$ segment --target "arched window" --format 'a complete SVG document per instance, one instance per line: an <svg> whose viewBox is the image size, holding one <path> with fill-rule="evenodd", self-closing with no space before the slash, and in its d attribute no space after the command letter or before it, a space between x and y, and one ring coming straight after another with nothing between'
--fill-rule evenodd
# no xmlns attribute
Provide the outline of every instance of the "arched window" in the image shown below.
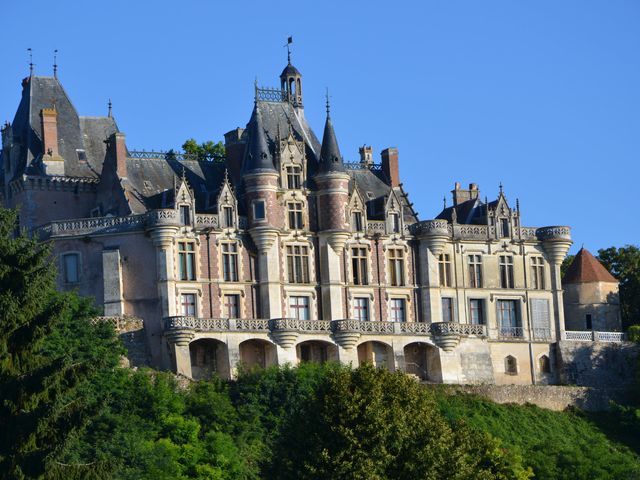
<svg viewBox="0 0 640 480"><path fill-rule="evenodd" d="M505 373L509 375L517 375L518 371L517 359L510 355L505 358Z"/></svg>
<svg viewBox="0 0 640 480"><path fill-rule="evenodd" d="M550 360L548 356L546 355L542 355L539 359L539 368L540 372L544 374L548 374L551 373Z"/></svg>

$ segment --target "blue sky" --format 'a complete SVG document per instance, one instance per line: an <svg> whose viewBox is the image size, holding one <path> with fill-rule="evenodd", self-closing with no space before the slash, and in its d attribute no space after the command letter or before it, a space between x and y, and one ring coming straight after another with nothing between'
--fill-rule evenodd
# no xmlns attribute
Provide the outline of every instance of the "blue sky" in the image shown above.
<svg viewBox="0 0 640 480"><path fill-rule="evenodd" d="M251 110L255 77L261 85L275 85L286 62L285 38L294 37L293 62L302 72L306 117L318 135L323 131L325 87L330 89L333 120L344 159L356 161L360 144L372 144L376 158L384 147L399 148L401 177L422 220L436 216L455 181L479 183L482 196L496 197L500 181L511 204L520 199L524 225L572 225L575 250L583 244L590 250L639 242L640 221L635 210L640 191L640 2L634 1L396 1L307 2L121 1L24 1L3 3L0 37L3 66L0 76L0 121L12 119L20 97L20 80L28 73L27 47L33 48L36 74L51 75L52 51L58 48L59 77L81 115L104 115L111 97L118 126L126 133L129 149L166 149L179 147L186 138L220 140L225 132L247 123Z"/></svg>

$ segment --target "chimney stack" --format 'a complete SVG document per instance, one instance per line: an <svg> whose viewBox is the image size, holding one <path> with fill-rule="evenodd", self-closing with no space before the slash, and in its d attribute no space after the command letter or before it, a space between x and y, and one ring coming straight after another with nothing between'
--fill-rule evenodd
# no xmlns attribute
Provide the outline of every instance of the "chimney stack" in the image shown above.
<svg viewBox="0 0 640 480"><path fill-rule="evenodd" d="M108 144L111 156L114 161L116 173L119 178L127 178L127 150L125 140L125 134L120 132L116 132L109 137Z"/></svg>
<svg viewBox="0 0 640 480"><path fill-rule="evenodd" d="M57 122L57 112L55 108L48 108L42 109L40 114L42 122L43 152L46 155L55 156L59 156L58 147Z"/></svg>
<svg viewBox="0 0 640 480"><path fill-rule="evenodd" d="M453 194L453 200L454 206L456 206L467 201L477 199L479 196L479 191L477 183L470 183L467 189L462 189L459 182L455 182L454 189L451 193Z"/></svg>
<svg viewBox="0 0 640 480"><path fill-rule="evenodd" d="M372 147L370 146L363 145L363 146L359 148L360 159L360 163L365 165L370 166L373 164L372 152Z"/></svg>
<svg viewBox="0 0 640 480"><path fill-rule="evenodd" d="M391 187L398 187L400 184L399 170L398 157L398 152L396 148L391 147L386 149L381 152L382 164L382 169L387 178L389 179Z"/></svg>

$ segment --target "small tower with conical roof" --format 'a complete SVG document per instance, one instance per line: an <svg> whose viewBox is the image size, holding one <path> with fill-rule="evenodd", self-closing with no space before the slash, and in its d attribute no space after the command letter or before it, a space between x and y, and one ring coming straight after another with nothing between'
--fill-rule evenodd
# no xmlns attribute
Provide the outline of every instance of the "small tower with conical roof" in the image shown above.
<svg viewBox="0 0 640 480"><path fill-rule="evenodd" d="M334 320L344 318L346 314L342 300L342 280L340 274L341 270L340 266L345 244L350 235L346 215L346 206L349 202L349 192L348 187L350 178L346 171L338 145L330 114L329 104L327 98L327 113L321 149L318 171L314 178L317 189L319 208L319 216L318 221L321 252L322 290L323 311L326 319Z"/></svg>
<svg viewBox="0 0 640 480"><path fill-rule="evenodd" d="M245 199L249 222L249 231L258 251L259 297L260 314L262 318L280 318L282 315L279 261L279 251L277 247L278 233L283 226L284 215L277 199L278 181L279 175L275 168L265 133L260 105L256 102L249 126L249 140L242 168L244 184Z"/></svg>
<svg viewBox="0 0 640 480"><path fill-rule="evenodd" d="M562 280L564 295L565 322L567 330L621 331L619 296L619 282L587 249L581 248L565 273Z"/></svg>

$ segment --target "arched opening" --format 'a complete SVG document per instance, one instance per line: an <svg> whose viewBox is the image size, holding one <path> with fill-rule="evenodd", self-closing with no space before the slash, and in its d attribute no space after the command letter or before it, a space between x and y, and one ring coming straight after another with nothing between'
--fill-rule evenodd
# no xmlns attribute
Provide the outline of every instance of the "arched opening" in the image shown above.
<svg viewBox="0 0 640 480"><path fill-rule="evenodd" d="M442 377L440 360L437 348L424 342L416 342L406 345L404 348L405 372L416 376L423 381L438 382L442 382Z"/></svg>
<svg viewBox="0 0 640 480"><path fill-rule="evenodd" d="M289 92L291 95L295 95L295 79L292 77L290 77L289 80Z"/></svg>
<svg viewBox="0 0 640 480"><path fill-rule="evenodd" d="M300 362L307 362L324 363L328 361L337 361L337 347L327 342L319 341L305 341L296 346L297 357Z"/></svg>
<svg viewBox="0 0 640 480"><path fill-rule="evenodd" d="M240 359L242 366L249 369L258 368L265 368L270 366L276 364L276 349L274 345L264 340L254 339L253 339L242 342L239 347L240 353Z"/></svg>
<svg viewBox="0 0 640 480"><path fill-rule="evenodd" d="M509 375L517 375L518 371L517 359L510 355L505 358L505 373Z"/></svg>
<svg viewBox="0 0 640 480"><path fill-rule="evenodd" d="M548 356L547 355L543 355L538 359L539 365L539 369L540 373L545 374L550 374L551 372L550 360Z"/></svg>
<svg viewBox="0 0 640 480"><path fill-rule="evenodd" d="M384 368L393 371L394 369L394 365L393 348L381 342L373 341L369 341L361 344L357 347L359 364L370 363L379 368Z"/></svg>
<svg viewBox="0 0 640 480"><path fill-rule="evenodd" d="M229 378L230 373L229 369L227 349L226 345L220 341L212 339L199 339L190 343L189 348L192 376L193 380L201 380L211 378L214 374L224 378Z"/></svg>

